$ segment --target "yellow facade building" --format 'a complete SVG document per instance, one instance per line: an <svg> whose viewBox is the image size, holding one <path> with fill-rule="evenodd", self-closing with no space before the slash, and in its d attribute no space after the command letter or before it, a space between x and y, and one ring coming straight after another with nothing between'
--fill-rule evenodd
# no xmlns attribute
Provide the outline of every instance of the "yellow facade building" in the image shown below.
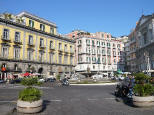
<svg viewBox="0 0 154 115"><path fill-rule="evenodd" d="M56 24L26 12L23 12L17 15L14 15L6 13L0 15L0 58L1 70L5 75L0 74L2 79L6 78L8 73L23 73L27 71L35 72L43 74L50 75L56 73L69 73L74 71L74 41L67 38L61 36L57 34L57 28ZM2 68L7 68L3 70Z"/></svg>

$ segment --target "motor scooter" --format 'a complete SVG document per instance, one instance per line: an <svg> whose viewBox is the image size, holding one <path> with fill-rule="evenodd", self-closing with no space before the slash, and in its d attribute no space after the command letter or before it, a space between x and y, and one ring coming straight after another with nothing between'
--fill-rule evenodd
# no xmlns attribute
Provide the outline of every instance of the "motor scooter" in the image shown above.
<svg viewBox="0 0 154 115"><path fill-rule="evenodd" d="M69 86L69 83L68 78L65 78L61 80L61 84L65 86Z"/></svg>

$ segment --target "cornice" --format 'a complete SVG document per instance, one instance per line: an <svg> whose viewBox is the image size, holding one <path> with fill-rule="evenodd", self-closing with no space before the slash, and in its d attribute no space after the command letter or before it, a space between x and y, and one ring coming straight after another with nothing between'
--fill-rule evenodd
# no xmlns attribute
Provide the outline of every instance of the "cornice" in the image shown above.
<svg viewBox="0 0 154 115"><path fill-rule="evenodd" d="M57 39L62 40L73 43L75 43L75 40L70 40L72 39L65 38L59 35L49 34L51 33L44 32L40 30L26 26L15 22L12 22L12 21L0 18L0 22L2 22L6 24L7 25L8 24L16 26L21 28L25 28L24 29L36 32L46 35L50 37L53 37Z"/></svg>

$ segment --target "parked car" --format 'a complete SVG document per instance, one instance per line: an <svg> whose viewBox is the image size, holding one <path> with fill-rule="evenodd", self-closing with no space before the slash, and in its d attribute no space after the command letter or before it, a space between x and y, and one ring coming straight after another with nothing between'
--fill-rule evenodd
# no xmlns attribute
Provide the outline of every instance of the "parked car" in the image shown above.
<svg viewBox="0 0 154 115"><path fill-rule="evenodd" d="M0 78L0 83L5 83L5 81L1 79Z"/></svg>
<svg viewBox="0 0 154 115"><path fill-rule="evenodd" d="M21 79L14 79L9 82L11 84L20 83L21 81Z"/></svg>
<svg viewBox="0 0 154 115"><path fill-rule="evenodd" d="M43 78L41 78L37 81L41 82L45 82L46 80Z"/></svg>
<svg viewBox="0 0 154 115"><path fill-rule="evenodd" d="M49 82L53 82L57 80L56 79L55 77L51 75L52 76L47 77L46 79L47 83L49 80Z"/></svg>
<svg viewBox="0 0 154 115"><path fill-rule="evenodd" d="M93 75L92 78L93 79L102 79L103 77L103 75L99 74L95 74L97 75Z"/></svg>

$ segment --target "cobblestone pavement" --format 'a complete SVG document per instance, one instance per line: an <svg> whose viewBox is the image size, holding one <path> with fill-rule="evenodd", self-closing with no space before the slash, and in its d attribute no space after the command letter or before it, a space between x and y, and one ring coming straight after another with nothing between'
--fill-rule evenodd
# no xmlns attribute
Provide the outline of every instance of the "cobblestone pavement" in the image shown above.
<svg viewBox="0 0 154 115"><path fill-rule="evenodd" d="M113 93L115 88L115 85L109 86L73 86L65 87L54 85L48 84L47 86L47 83L45 87L44 85L42 89L43 93L42 99L44 100L44 108L42 112L35 114L38 115L153 115L154 113L154 107L144 108L137 108L133 107L131 103L125 102L119 99L118 100L114 97ZM1 111L0 115L5 115L7 112L7 115L24 115L26 114L17 113L15 109L16 105L16 101L17 99L18 93L22 88L10 86L5 88L0 86L0 111Z"/></svg>

